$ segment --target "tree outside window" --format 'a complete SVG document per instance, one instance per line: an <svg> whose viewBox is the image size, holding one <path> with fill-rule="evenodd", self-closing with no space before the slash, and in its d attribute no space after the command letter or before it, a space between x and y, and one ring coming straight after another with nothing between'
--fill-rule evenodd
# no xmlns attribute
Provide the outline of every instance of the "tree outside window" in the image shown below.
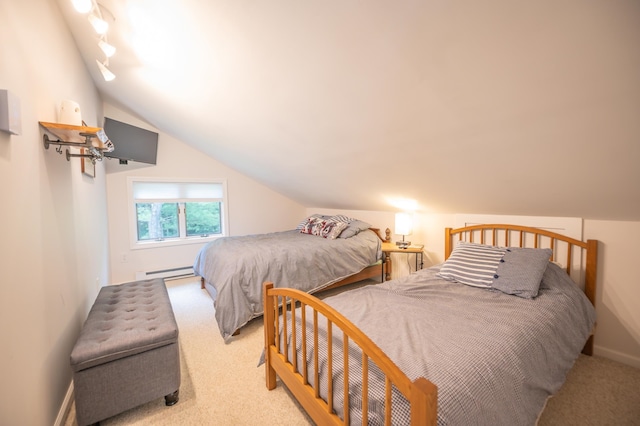
<svg viewBox="0 0 640 426"><path fill-rule="evenodd" d="M135 211L135 225L136 233L135 242L141 242L148 243L185 240L206 237L224 236L224 201L226 194L224 182L170 182L147 179L131 180L131 186Z"/></svg>

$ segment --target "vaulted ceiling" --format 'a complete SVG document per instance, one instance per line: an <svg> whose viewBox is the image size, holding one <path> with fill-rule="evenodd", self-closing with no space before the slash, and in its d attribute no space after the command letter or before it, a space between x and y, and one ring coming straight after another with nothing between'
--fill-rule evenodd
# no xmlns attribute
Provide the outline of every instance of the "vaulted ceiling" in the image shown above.
<svg viewBox="0 0 640 426"><path fill-rule="evenodd" d="M358 210L397 210L392 204L395 199L415 199L417 211L584 217L593 219L640 220L640 2L633 0L586 2L580 0L515 2L510 0L471 1L219 0L99 0L103 16L110 25L108 40L118 51L108 62L117 79L105 83L94 61L105 57L96 46L97 38L84 17L73 10L70 0L57 1L104 101L133 113L154 126L306 206Z"/></svg>

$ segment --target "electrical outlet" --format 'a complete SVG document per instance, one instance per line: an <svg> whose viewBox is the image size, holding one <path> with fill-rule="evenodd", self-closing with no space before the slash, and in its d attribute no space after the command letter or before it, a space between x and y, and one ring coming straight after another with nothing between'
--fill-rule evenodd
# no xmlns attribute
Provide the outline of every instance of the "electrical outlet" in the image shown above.
<svg viewBox="0 0 640 426"><path fill-rule="evenodd" d="M128 254L126 253L122 253L121 258L121 263L127 263L128 261Z"/></svg>

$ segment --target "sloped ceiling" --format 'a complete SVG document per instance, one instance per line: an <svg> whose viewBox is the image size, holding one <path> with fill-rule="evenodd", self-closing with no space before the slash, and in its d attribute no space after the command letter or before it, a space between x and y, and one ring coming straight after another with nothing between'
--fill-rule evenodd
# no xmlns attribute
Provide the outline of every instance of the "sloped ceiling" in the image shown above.
<svg viewBox="0 0 640 426"><path fill-rule="evenodd" d="M95 58L103 58L86 18L73 10L69 0L57 1L104 100L139 116L154 126L308 207L393 211L392 201L399 198L415 200L417 211L557 216L640 221L640 4L637 0L596 2L550 0L519 2L508 0L477 1L213 0L100 0L104 18L111 24L108 41L119 49L108 65L118 78L106 83L96 67Z"/></svg>

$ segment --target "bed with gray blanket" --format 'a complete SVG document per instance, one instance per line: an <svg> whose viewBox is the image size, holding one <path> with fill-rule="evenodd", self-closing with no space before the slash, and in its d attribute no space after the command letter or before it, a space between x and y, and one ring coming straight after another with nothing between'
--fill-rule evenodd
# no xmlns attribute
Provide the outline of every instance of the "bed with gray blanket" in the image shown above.
<svg viewBox="0 0 640 426"><path fill-rule="evenodd" d="M194 272L203 278L203 282L214 300L216 321L222 335L227 341L240 327L263 313L262 296L262 284L266 281L273 281L284 287L294 287L309 293L317 292L346 278L359 273L375 264L371 273L382 278L382 263L381 238L374 230L364 229L347 238L325 238L294 230L272 233L222 238L205 245L194 261Z"/></svg>
<svg viewBox="0 0 640 426"><path fill-rule="evenodd" d="M329 419L341 422L345 419L345 397L349 408L349 424L361 424L365 415L367 424L512 425L535 425L549 397L558 391L570 369L591 335L595 322L595 310L590 299L595 293L595 241L589 242L587 294L572 280L567 270L550 261L558 245L555 239L550 250L531 249L539 259L524 263L505 255L520 256L518 250L489 247L488 251L499 252L495 262L482 258L489 266L490 284L479 284L475 278L484 272L475 271L470 282L462 283L470 265L465 250L486 249L484 245L457 246L444 264L425 269L406 277L345 292L318 302L288 293L284 315L277 308L286 289L265 289L265 310L275 310L265 317L267 388L274 388L276 373L317 423ZM514 274L505 264L516 265L520 272L538 263L533 279L528 279L532 272ZM423 392L433 399L432 407L426 407L428 398L411 399ZM536 284L533 294L524 292L532 281ZM432 387L412 386L422 380ZM496 284L503 278L508 278L508 284ZM385 358L394 368L385 369ZM399 375L402 380L389 385Z"/></svg>

